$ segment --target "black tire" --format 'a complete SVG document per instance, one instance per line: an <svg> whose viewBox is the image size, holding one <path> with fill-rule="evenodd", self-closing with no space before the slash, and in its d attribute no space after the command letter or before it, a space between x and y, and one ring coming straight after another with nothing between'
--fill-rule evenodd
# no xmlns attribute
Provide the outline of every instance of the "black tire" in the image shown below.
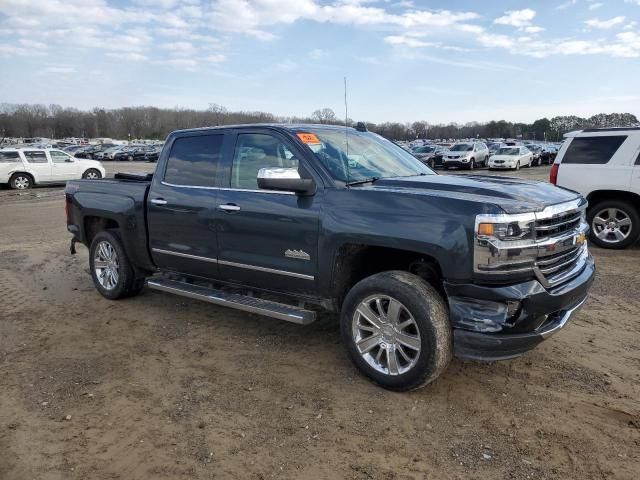
<svg viewBox="0 0 640 480"><path fill-rule="evenodd" d="M135 271L125 252L118 234L115 230L106 230L98 233L91 242L89 253L90 270L95 287L103 297L113 300L134 296L140 293L144 287L145 277L136 277ZM108 288L104 287L98 277L95 264L97 251L100 245L106 242L111 246L117 255L118 273L118 278L113 287Z"/></svg>
<svg viewBox="0 0 640 480"><path fill-rule="evenodd" d="M95 169L89 169L83 173L82 178L85 179L98 179L102 178L102 176L99 170Z"/></svg>
<svg viewBox="0 0 640 480"><path fill-rule="evenodd" d="M614 249L623 249L635 243L640 237L640 213L634 205L628 202L621 200L604 200L589 208L587 215L587 221L590 227L589 237L592 242L601 248ZM622 212L627 216L631 223L626 238L620 241L606 241L596 236L600 230L600 225L594 224L594 218L601 212L609 209L616 209Z"/></svg>
<svg viewBox="0 0 640 480"><path fill-rule="evenodd" d="M128 161L130 162L134 160L133 156L129 155L128 157Z"/></svg>
<svg viewBox="0 0 640 480"><path fill-rule="evenodd" d="M9 184L10 188L18 190L26 190L32 188L34 183L33 179L30 175L23 173L15 173L10 177Z"/></svg>
<svg viewBox="0 0 640 480"><path fill-rule="evenodd" d="M341 328L342 336L352 361L361 372L375 383L390 390L405 391L420 387L433 381L446 369L452 357L453 347L452 334L445 301L433 287L420 277L404 271L389 271L370 276L357 283L348 293L343 304L341 315ZM411 315L415 322L415 328L419 335L420 350L414 358L414 365L404 372L392 375L377 370L367 362L360 353L354 339L354 329L352 322L360 304L373 295L380 295L390 297L398 301Z"/></svg>

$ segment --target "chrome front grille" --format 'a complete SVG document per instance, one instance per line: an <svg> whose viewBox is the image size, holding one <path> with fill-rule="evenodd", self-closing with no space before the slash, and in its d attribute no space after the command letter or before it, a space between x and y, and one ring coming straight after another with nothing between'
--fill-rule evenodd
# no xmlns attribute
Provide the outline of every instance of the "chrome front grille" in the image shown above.
<svg viewBox="0 0 640 480"><path fill-rule="evenodd" d="M580 211L574 211L568 213L557 215L549 218L539 219L535 221L536 237L537 240L560 235L566 232L577 229L580 224L582 215Z"/></svg>
<svg viewBox="0 0 640 480"><path fill-rule="evenodd" d="M572 247L559 253L540 257L535 263L534 272L543 285L547 287L551 287L569 280L577 275L581 272L588 254L586 242Z"/></svg>
<svg viewBox="0 0 640 480"><path fill-rule="evenodd" d="M589 258L589 253L585 238L588 228L585 219L586 200L582 199L576 200L550 206L539 212L514 214L477 215L476 220L476 243L474 249L474 271L482 276L490 275L497 279L500 274L507 280L507 276L533 274L545 288L553 288L578 276L583 270ZM503 239L491 234L479 234L478 225L485 222L497 224L502 226L515 224L524 232L530 231L532 235L522 239Z"/></svg>

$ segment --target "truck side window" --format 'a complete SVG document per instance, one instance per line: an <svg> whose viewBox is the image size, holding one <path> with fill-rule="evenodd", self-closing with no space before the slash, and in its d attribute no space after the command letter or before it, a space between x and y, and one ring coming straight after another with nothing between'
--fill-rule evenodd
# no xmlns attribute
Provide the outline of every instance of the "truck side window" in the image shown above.
<svg viewBox="0 0 640 480"><path fill-rule="evenodd" d="M215 178L220 159L224 134L212 135L189 136L176 139L173 144L168 158L165 172L164 181L174 185L211 187L215 185Z"/></svg>
<svg viewBox="0 0 640 480"><path fill-rule="evenodd" d="M238 134L231 174L231 188L258 190L257 179L258 171L262 168L273 167L298 168L298 161L286 145L276 137L266 134Z"/></svg>

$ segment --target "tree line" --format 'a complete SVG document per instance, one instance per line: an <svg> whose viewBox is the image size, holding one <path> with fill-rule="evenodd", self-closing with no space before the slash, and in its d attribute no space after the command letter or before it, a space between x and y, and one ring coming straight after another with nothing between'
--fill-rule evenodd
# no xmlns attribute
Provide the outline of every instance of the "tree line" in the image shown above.
<svg viewBox="0 0 640 480"><path fill-rule="evenodd" d="M112 109L97 108L82 110L54 105L1 103L0 108L0 137L36 137L55 138L78 137L82 138L147 139L164 139L169 132L177 129L250 123L320 123L344 125L344 120L339 120L333 110L325 108L314 111L309 117L285 117L257 111L229 111L223 106L211 103L207 109L162 108L141 106ZM366 122L368 129L392 140L478 138L518 138L538 140L558 141L569 131L586 128L623 127L640 125L636 116L629 113L602 114L586 118L571 116L559 116L539 119L530 124L509 122L502 120L483 123L473 122L462 124L434 124L424 121L405 123L394 122L374 123ZM350 119L346 119L349 124L355 123Z"/></svg>

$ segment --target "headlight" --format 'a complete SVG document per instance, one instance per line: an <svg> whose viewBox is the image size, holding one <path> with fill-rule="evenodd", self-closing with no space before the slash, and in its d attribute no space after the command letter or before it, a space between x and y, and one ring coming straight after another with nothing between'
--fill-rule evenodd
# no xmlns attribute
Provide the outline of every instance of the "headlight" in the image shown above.
<svg viewBox="0 0 640 480"><path fill-rule="evenodd" d="M502 241L529 240L534 238L535 224L533 219L529 220L528 218L521 221L496 222L478 221L476 232L478 239L494 239ZM483 217L478 216L479 220Z"/></svg>

